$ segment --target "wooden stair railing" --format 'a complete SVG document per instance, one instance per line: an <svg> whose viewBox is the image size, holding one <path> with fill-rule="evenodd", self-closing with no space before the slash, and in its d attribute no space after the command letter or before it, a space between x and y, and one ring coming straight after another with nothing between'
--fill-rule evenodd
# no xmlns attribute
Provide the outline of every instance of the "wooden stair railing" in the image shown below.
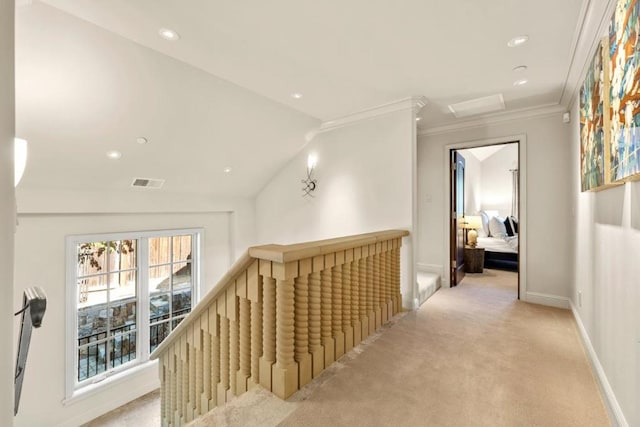
<svg viewBox="0 0 640 427"><path fill-rule="evenodd" d="M290 245L268 245L250 248L151 355L151 359L158 359L161 384L161 416L163 425L180 426L260 384L284 400L321 373L324 369L367 337L402 309L400 289L400 249L402 237L410 234L403 230L390 230L347 237Z"/></svg>

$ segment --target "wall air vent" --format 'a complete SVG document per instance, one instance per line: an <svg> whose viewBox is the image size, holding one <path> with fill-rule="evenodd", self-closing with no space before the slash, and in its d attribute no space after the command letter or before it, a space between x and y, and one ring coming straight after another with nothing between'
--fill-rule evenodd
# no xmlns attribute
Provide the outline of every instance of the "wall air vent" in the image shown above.
<svg viewBox="0 0 640 427"><path fill-rule="evenodd" d="M505 108L504 100L502 94L499 94L470 100L454 104L448 106L449 110L453 113L456 118L461 118L481 114L504 110Z"/></svg>
<svg viewBox="0 0 640 427"><path fill-rule="evenodd" d="M163 185L165 181L164 179L139 178L134 178L134 179L131 185L132 187L143 188L156 189L160 189Z"/></svg>

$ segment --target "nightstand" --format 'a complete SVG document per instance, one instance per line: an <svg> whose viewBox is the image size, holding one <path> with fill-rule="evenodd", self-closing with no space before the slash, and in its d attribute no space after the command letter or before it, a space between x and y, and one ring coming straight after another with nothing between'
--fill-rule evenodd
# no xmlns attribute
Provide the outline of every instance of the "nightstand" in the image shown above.
<svg viewBox="0 0 640 427"><path fill-rule="evenodd" d="M464 250L464 254L465 272L470 273L483 273L484 257L485 248L474 247L465 246Z"/></svg>

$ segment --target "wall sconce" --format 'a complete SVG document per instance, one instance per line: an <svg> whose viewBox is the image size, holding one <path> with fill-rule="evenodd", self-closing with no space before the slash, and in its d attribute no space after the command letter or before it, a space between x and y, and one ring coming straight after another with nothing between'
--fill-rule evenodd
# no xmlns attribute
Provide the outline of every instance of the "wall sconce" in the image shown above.
<svg viewBox="0 0 640 427"><path fill-rule="evenodd" d="M26 166L27 156L27 141L23 139L18 138L14 138L14 172L15 170L14 179L14 187L17 187L23 175Z"/></svg>
<svg viewBox="0 0 640 427"><path fill-rule="evenodd" d="M316 188L317 184L317 180L313 176L313 172L317 163L317 156L314 154L309 154L307 161L307 177L301 181L304 185L302 189L303 193L303 197L314 197L312 193Z"/></svg>

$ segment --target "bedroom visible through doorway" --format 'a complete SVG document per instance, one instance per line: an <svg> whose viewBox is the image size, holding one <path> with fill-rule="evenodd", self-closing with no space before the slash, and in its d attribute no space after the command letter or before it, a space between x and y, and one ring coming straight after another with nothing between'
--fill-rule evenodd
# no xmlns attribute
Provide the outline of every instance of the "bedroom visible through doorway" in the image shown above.
<svg viewBox="0 0 640 427"><path fill-rule="evenodd" d="M519 144L517 140L512 142L450 150L450 253L450 286L464 285L465 281L481 280L494 280L507 289L513 289L514 299L519 297L519 248L520 215Z"/></svg>

